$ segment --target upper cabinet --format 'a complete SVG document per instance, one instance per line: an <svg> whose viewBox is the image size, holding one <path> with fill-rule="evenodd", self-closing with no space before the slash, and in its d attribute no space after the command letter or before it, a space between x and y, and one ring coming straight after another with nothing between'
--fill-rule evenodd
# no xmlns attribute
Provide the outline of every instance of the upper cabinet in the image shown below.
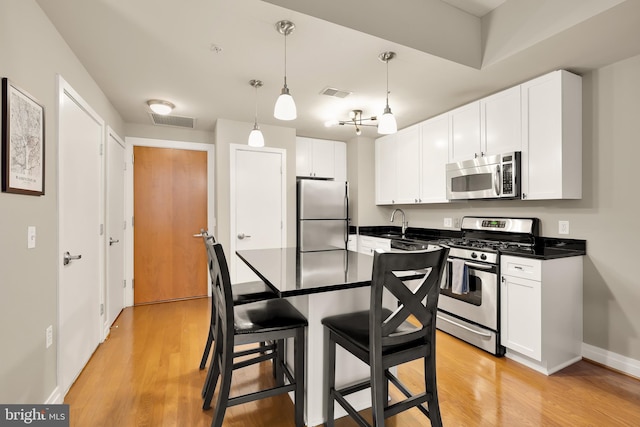
<svg viewBox="0 0 640 427"><path fill-rule="evenodd" d="M441 115L377 139L375 153L376 205L391 204L438 203L446 202L446 164L491 155L521 151L521 187L522 199L580 199L582 191L582 110L581 77L563 70L556 71L455 109Z"/></svg>
<svg viewBox="0 0 640 427"><path fill-rule="evenodd" d="M401 130L394 134L381 137L376 140L375 153L376 199L377 205L392 204L407 204L447 202L446 198L445 167L448 160L449 130L449 119L446 114Z"/></svg>
<svg viewBox="0 0 640 427"><path fill-rule="evenodd" d="M521 90L520 85L512 88L505 90L480 100L481 130L481 147L482 155L491 155L511 152L514 151L521 151L522 147L522 125L521 102Z"/></svg>
<svg viewBox="0 0 640 427"><path fill-rule="evenodd" d="M521 85L522 97L523 137L522 160L522 198L529 200L556 199L580 199L582 195L582 90L581 77L563 70L559 70L535 79Z"/></svg>
<svg viewBox="0 0 640 427"><path fill-rule="evenodd" d="M449 112L451 124L451 138L449 148L449 157L451 162L458 162L488 155L499 154L514 151L520 151L522 147L521 99L520 86L516 86L458 108Z"/></svg>
<svg viewBox="0 0 640 427"><path fill-rule="evenodd" d="M451 125L451 137L449 147L449 157L451 162L457 162L471 159L482 156L480 126L480 102L476 101L448 112Z"/></svg>
<svg viewBox="0 0 640 427"><path fill-rule="evenodd" d="M447 202L446 195L446 164L448 163L449 137L449 114L444 114L421 123L421 178L420 201L423 203L440 203Z"/></svg>
<svg viewBox="0 0 640 427"><path fill-rule="evenodd" d="M324 178L328 179L346 180L346 145L344 142L301 137L296 137L296 176L301 177Z"/></svg>

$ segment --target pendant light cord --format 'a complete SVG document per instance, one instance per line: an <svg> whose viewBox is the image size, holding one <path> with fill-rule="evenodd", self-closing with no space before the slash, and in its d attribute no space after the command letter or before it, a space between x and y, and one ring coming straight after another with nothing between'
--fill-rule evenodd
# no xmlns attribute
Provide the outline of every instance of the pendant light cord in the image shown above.
<svg viewBox="0 0 640 427"><path fill-rule="evenodd" d="M284 88L287 88L287 35L288 35L286 31L285 30L284 39Z"/></svg>
<svg viewBox="0 0 640 427"><path fill-rule="evenodd" d="M257 127L257 120L258 102L258 84L254 85L255 91L255 107L254 124L254 128Z"/></svg>

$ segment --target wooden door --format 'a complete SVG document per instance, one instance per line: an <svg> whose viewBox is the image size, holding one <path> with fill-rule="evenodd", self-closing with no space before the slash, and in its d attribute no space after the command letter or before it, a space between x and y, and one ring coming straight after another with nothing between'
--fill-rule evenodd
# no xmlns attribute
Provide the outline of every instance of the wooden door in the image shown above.
<svg viewBox="0 0 640 427"><path fill-rule="evenodd" d="M140 304L207 296L207 278L206 255L202 239L193 235L207 228L207 151L201 151L134 146L134 304Z"/></svg>

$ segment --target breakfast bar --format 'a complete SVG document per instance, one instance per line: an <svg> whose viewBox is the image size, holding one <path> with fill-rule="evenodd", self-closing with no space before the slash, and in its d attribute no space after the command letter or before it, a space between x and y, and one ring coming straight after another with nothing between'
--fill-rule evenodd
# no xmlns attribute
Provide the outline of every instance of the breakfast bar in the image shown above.
<svg viewBox="0 0 640 427"><path fill-rule="evenodd" d="M324 379L323 370L323 327L320 319L332 315L368 309L370 304L370 291L373 257L355 252L343 250L299 253L296 248L276 248L237 251L237 255L264 281L281 297L285 297L308 318L309 324L307 331L306 418L308 427L324 423L322 387ZM336 382L338 386L355 382L369 376L368 367L339 347L337 357L341 360L337 363ZM359 410L371 407L369 390L364 390L355 394L349 399L354 407ZM336 418L344 416L342 408L336 405ZM292 350L288 349L287 359L292 360Z"/></svg>

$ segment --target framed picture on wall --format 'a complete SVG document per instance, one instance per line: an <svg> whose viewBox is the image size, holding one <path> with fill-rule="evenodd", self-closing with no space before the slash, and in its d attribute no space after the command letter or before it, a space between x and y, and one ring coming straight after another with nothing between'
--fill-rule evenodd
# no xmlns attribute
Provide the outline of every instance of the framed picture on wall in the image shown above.
<svg viewBox="0 0 640 427"><path fill-rule="evenodd" d="M26 92L15 85L7 78L2 78L2 192L32 195L44 195L44 170L45 166L44 151L44 106Z"/></svg>

